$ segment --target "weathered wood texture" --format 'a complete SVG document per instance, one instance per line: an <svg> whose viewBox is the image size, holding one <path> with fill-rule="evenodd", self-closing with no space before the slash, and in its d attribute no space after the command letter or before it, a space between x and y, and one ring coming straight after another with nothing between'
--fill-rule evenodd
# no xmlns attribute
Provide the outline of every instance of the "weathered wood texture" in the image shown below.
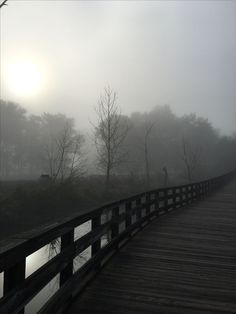
<svg viewBox="0 0 236 314"><path fill-rule="evenodd" d="M71 305L66 313L71 314L101 314L139 314L160 313L197 314L210 313L214 314L221 313L236 313L236 180L224 188L206 199L190 206L172 212L155 220L142 231L135 236L130 242L117 253Z"/></svg>
<svg viewBox="0 0 236 314"><path fill-rule="evenodd" d="M221 187L235 176L235 171L213 179L190 184L149 191L113 203L107 204L101 207L58 223L45 227L40 227L36 230L12 238L0 244L0 273L3 272L3 296L0 300L0 314L7 314L24 313L25 307L32 298L40 292L46 284L57 275L59 275L60 287L57 291L40 310L40 314L49 314L61 312L69 302L75 298L77 293L83 290L87 283L104 265L108 259L139 231L156 218L204 198L211 192ZM56 239L59 239L61 244L58 254L26 278L25 273L26 257ZM159 230L150 228L149 238L144 238L140 250L141 258L132 258L137 260L141 259L140 266L144 266L139 276L137 267L137 277L134 286L138 286L138 282L143 283L142 274L145 269L145 252L154 245L159 236ZM187 233L186 228L191 229L191 221L181 220L181 214L176 223L176 233L166 238L168 248L172 243L171 238L175 237L183 232L183 237L179 236L179 242ZM73 268L74 259L86 249L91 249L91 256L76 272ZM77 240L74 229L86 222L91 222L91 229ZM128 266L133 255L128 256L121 261L122 267L131 267L136 272L135 265ZM214 206L211 217L219 220L217 205ZM126 290L130 287L125 282L123 295L128 295ZM202 220L208 219L207 212L204 208ZM116 265L110 282L115 281ZM222 197L215 204L221 206ZM166 223L167 229L162 231L168 233L168 220ZM103 243L104 237L107 237L107 245ZM170 215L170 227L174 224ZM195 224L202 222L196 219ZM151 264L149 272L155 264ZM186 217L192 217L188 212ZM160 258L164 252L160 251ZM147 257L151 261L153 256ZM204 241L204 236L199 240ZM130 271L128 268L127 278ZM155 252L158 253L158 247Z"/></svg>

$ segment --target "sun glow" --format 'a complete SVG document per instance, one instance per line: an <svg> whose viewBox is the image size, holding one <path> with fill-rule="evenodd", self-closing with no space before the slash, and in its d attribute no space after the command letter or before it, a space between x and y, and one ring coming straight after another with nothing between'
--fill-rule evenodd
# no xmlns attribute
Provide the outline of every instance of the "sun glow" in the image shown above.
<svg viewBox="0 0 236 314"><path fill-rule="evenodd" d="M7 72L7 81L9 89L14 93L19 96L33 96L41 91L44 84L44 77L42 72L40 68L37 64L27 61L25 62L19 62L11 64Z"/></svg>

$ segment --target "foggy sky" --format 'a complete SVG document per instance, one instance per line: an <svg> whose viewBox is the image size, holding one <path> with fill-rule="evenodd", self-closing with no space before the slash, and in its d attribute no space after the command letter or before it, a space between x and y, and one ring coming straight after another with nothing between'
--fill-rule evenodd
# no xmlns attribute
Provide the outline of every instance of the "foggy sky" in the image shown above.
<svg viewBox="0 0 236 314"><path fill-rule="evenodd" d="M1 98L17 102L33 113L39 114L45 111L54 113L62 112L75 118L80 129L89 128L89 121L94 119L94 107L104 87L108 84L117 91L119 103L125 115L135 111L149 111L156 105L169 104L177 115L193 112L208 118L217 127L228 133L235 130L236 112L236 2L232 1L139 1L120 2L116 1L52 1L46 0L36 1L9 0L8 6L1 9ZM28 58L39 64L45 76L45 83L41 93L30 97L20 97L9 91L6 84L7 68L14 61Z"/></svg>

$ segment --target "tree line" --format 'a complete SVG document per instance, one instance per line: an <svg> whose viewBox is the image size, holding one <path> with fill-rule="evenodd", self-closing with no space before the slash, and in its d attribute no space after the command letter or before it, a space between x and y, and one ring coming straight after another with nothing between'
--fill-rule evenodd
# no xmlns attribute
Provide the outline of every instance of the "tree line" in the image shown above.
<svg viewBox="0 0 236 314"><path fill-rule="evenodd" d="M0 128L0 172L1 180L12 179L25 179L38 178L43 174L53 182L76 181L82 177L94 175L102 177L106 193L110 190L115 180L125 180L131 182L139 182L142 187L147 189L153 186L163 186L199 180L218 175L235 168L236 152L236 140L234 136L224 136L206 119L193 114L184 115L180 117L173 113L169 105L157 106L148 112L136 112L128 116L122 114L118 101L116 92L108 86L104 90L95 109L97 120L91 123L93 141L96 151L89 149L89 141L75 126L75 120L63 114L56 114L44 113L40 115L30 115L21 105L8 101L0 100L1 123ZM89 171L92 165L96 165L93 172Z"/></svg>

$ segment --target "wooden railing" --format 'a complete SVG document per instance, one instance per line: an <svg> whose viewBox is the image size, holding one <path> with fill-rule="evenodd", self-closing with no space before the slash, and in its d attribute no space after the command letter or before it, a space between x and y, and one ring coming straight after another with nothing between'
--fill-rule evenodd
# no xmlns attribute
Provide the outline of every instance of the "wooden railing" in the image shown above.
<svg viewBox="0 0 236 314"><path fill-rule="evenodd" d="M59 274L59 289L46 303L38 313L48 314L61 312L71 300L99 270L109 258L115 252L134 234L155 218L172 210L189 204L206 196L210 191L214 190L229 181L235 173L231 172L223 176L201 182L149 191L101 207L58 224L26 234L21 237L12 239L0 248L0 272L4 273L3 296L0 300L0 314L24 313L24 309L28 302L42 290L55 276ZM58 238L60 239L60 252L32 274L26 278L25 272L26 266L26 257ZM91 253L88 259L76 272L73 268L73 262L76 257L87 248L91 248ZM75 236L75 228L86 222L90 222L91 230L77 240ZM108 239L104 245L104 237Z"/></svg>

